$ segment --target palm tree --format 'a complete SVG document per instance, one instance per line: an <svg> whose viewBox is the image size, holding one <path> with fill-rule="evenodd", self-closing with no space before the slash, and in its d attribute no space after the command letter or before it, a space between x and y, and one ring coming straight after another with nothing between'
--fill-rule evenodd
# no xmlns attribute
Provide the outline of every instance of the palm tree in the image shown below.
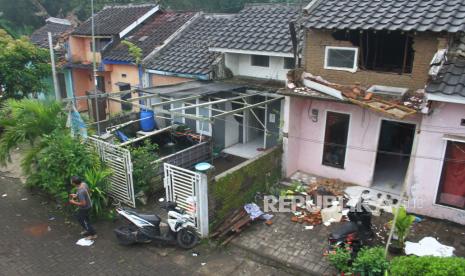
<svg viewBox="0 0 465 276"><path fill-rule="evenodd" d="M10 155L11 151L26 142L30 143L31 147L23 158L22 165L25 172L29 171L35 159L35 155L40 149L40 139L58 129L64 129L66 116L62 112L62 108L59 102L53 101L42 101L34 99L26 99L20 100L8 99L0 109L0 128L4 128L0 138L0 165L5 165L10 159Z"/></svg>

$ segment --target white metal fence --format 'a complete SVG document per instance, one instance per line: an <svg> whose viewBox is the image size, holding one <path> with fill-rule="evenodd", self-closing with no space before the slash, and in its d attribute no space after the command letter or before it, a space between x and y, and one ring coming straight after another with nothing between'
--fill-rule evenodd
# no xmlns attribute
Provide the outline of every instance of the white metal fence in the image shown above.
<svg viewBox="0 0 465 276"><path fill-rule="evenodd" d="M110 181L109 194L114 198L118 200L122 203L134 208L136 207L134 193L132 171L133 171L130 151L126 149L89 136L88 140L90 145L95 147L103 161L111 168L112 174L110 177Z"/></svg>
<svg viewBox="0 0 465 276"><path fill-rule="evenodd" d="M207 179L206 175L202 174L179 167L164 162L164 185L165 187L167 200L175 202L190 215L192 221L202 237L208 237L208 198Z"/></svg>

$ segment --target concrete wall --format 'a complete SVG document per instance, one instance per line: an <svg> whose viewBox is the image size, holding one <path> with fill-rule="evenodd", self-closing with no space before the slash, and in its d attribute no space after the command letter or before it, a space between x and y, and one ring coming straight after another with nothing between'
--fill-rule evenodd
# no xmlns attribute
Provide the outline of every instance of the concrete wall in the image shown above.
<svg viewBox="0 0 465 276"><path fill-rule="evenodd" d="M336 70L324 69L325 51L325 46L354 47L349 41L338 41L333 38L330 31L316 31L310 30L306 33L305 64L305 70L313 74L321 76L330 81L342 84L352 84L359 82L366 87L374 84L399 87L406 87L414 90L424 88L425 84L427 80L430 63L434 55L440 47L444 47L445 39L441 38L434 34L428 33L419 33L414 36L414 42L413 46L415 53L412 74L402 74L378 72L359 69L356 73Z"/></svg>
<svg viewBox="0 0 465 276"><path fill-rule="evenodd" d="M86 37L70 36L69 41L70 52L71 56L71 62L91 63L93 59L93 57L91 45L92 40L90 37ZM101 59L101 55L100 53L96 53L96 59L97 63L100 63Z"/></svg>
<svg viewBox="0 0 465 276"><path fill-rule="evenodd" d="M251 66L251 55L230 53L225 53L225 63L226 67L230 69L234 76L242 76L258 78L280 80L286 80L286 75L289 70L284 68L284 57L270 57L270 62L269 67Z"/></svg>
<svg viewBox="0 0 465 276"><path fill-rule="evenodd" d="M72 71L73 85L73 90L75 94L76 97L82 96L86 96L86 91L90 91L91 90L93 86L91 74L91 71L90 71L86 69L73 69ZM79 111L84 111L88 109L88 105L87 100L78 100L77 102L77 106Z"/></svg>
<svg viewBox="0 0 465 276"><path fill-rule="evenodd" d="M418 139L417 150L414 168L414 174L410 182L409 195L416 200L415 205L410 203L410 211L421 214L454 221L458 223L465 224L465 210L456 209L435 204L438 187L442 170L442 165L447 141L443 139L445 134L457 134L463 136L465 135L465 127L460 125L461 119L465 118L465 106L459 104L441 103L435 102L433 105L433 114L424 116L421 125L421 131L418 135Z"/></svg>
<svg viewBox="0 0 465 276"><path fill-rule="evenodd" d="M367 187L371 185L373 177L380 130L381 120L386 119L391 120L378 113L350 104L327 101L312 100L298 97L286 97L287 124L284 129L288 134L284 141L285 149L285 172L288 177L297 171L301 171L329 178L335 178ZM323 148L327 111L350 114L350 120L348 138L348 147L346 153L345 168L341 169L322 165ZM317 122L313 122L309 115L312 109L316 109L319 113ZM404 122L419 124L420 117L412 117Z"/></svg>

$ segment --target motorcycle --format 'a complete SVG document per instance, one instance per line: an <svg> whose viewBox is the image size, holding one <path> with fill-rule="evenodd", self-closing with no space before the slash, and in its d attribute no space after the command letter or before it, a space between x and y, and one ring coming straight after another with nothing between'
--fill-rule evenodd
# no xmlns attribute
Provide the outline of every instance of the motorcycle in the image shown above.
<svg viewBox="0 0 465 276"><path fill-rule="evenodd" d="M134 211L121 208L117 208L116 212L130 224L124 226L118 227L114 232L120 244L127 245L138 243L143 243L160 242L160 243L176 245L184 249L191 249L199 242L199 238L195 229L195 225L190 221L190 217L174 202L163 202L161 199L162 204L162 208L168 212L168 218L167 220L168 226L166 231L161 231L161 218L155 214L141 214Z"/></svg>
<svg viewBox="0 0 465 276"><path fill-rule="evenodd" d="M351 209L347 215L350 221L342 224L329 234L328 240L329 252L334 252L338 248L349 248L353 258L355 258L358 251L374 237L371 220L372 217L370 208L364 203L363 196L355 207Z"/></svg>

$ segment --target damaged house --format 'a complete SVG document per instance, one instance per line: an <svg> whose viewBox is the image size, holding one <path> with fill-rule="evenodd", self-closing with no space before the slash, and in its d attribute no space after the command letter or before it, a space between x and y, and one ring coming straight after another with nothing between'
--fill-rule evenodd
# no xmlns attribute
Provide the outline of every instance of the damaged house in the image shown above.
<svg viewBox="0 0 465 276"><path fill-rule="evenodd" d="M285 175L290 176L299 171L329 178L334 178L386 192L399 195L405 182L410 211L465 224L465 118L464 65L460 50L463 46L460 37L465 29L465 3L461 1L383 1L313 0L304 10L305 16L301 24L304 30L303 68L289 72L287 88L281 92L285 95L284 158Z"/></svg>

